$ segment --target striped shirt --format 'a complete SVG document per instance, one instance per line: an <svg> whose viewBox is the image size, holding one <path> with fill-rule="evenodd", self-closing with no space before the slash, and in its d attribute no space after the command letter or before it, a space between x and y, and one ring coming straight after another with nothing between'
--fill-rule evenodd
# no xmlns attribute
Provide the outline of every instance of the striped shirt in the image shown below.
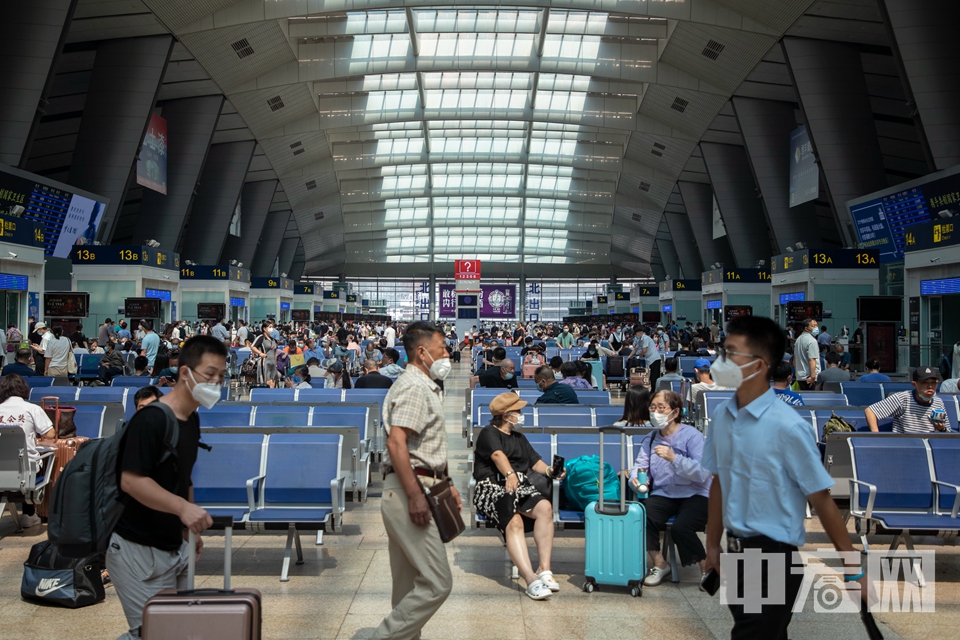
<svg viewBox="0 0 960 640"><path fill-rule="evenodd" d="M407 445L411 462L415 466L441 471L447 467L447 435L445 427L441 388L416 366L409 365L391 386L384 401L383 418L384 429L388 435L394 426L403 427L413 432L407 437ZM383 455L383 467L392 466L388 450Z"/></svg>
<svg viewBox="0 0 960 640"><path fill-rule="evenodd" d="M929 405L918 403L913 390L895 393L869 407L879 420L893 417L893 433L928 433L936 431L930 419L932 411L938 409L943 411L945 406L941 398L935 397ZM951 427L948 416L947 427Z"/></svg>

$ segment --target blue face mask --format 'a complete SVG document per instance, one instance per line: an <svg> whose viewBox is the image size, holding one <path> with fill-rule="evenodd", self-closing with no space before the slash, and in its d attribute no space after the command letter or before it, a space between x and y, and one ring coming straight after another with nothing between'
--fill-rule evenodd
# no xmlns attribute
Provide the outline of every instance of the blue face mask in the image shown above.
<svg viewBox="0 0 960 640"><path fill-rule="evenodd" d="M811 334L814 336L818 336L820 332L819 328L814 328L811 330Z"/></svg>
<svg viewBox="0 0 960 640"><path fill-rule="evenodd" d="M300 384L302 382L302 378L298 376L294 375L292 378L294 383L296 384Z"/></svg>
<svg viewBox="0 0 960 640"><path fill-rule="evenodd" d="M514 378L515 376L515 374L511 373L507 373L504 375L504 379L509 380Z"/></svg>

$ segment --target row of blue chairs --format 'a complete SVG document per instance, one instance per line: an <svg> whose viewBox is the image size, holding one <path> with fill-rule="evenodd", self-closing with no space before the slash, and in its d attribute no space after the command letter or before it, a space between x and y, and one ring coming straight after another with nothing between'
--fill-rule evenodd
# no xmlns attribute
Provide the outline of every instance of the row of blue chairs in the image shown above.
<svg viewBox="0 0 960 640"><path fill-rule="evenodd" d="M855 436L848 439L853 462L853 476L850 480L850 514L857 522L864 551L869 552L867 536L870 524L878 524L895 535L890 550L896 549L902 541L908 549L913 549L911 533L921 532L937 536L941 531L960 531L960 438L947 436L933 437L877 437ZM923 587L923 577L921 573L918 577Z"/></svg>
<svg viewBox="0 0 960 640"><path fill-rule="evenodd" d="M468 446L473 446L473 429L486 423L478 422L480 416L476 416L475 408L480 405L489 405L494 398L505 391L501 389L466 389L465 394L465 404L462 410L462 418L463 424L462 431L463 437L467 439ZM581 404L588 405L609 405L611 401L610 393L606 391L588 390L577 390L577 396ZM515 393L523 400L533 406L542 393L538 390L518 389ZM569 407L577 405L563 405Z"/></svg>
<svg viewBox="0 0 960 640"><path fill-rule="evenodd" d="M342 529L342 515L345 509L345 492L347 479L340 467L343 435L327 433L206 433L202 439L213 448L208 452L200 451L193 472L194 500L214 517L229 516L252 532L283 527L288 532L280 581L288 581L292 547L296 544L297 564L304 564L299 530L336 531Z"/></svg>
<svg viewBox="0 0 960 640"><path fill-rule="evenodd" d="M575 427L579 428L608 426L620 420L623 414L623 405L545 405L537 406L530 404L521 410L526 417L524 430L545 427ZM477 404L474 410L474 415L468 430L468 445L472 446L477 432L489 423L492 417L487 404Z"/></svg>

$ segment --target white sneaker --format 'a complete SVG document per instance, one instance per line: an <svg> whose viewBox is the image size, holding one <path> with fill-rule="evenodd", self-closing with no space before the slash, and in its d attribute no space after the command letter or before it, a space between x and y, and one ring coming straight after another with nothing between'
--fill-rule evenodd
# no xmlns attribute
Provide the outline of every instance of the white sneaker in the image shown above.
<svg viewBox="0 0 960 640"><path fill-rule="evenodd" d="M542 582L549 588L551 592L557 592L561 589L559 583L555 580L551 571L544 571L537 575L541 582Z"/></svg>
<svg viewBox="0 0 960 640"><path fill-rule="evenodd" d="M658 586L670 573L672 568L668 567L662 569L658 567L653 567L650 571L649 575L644 579L644 585L651 586Z"/></svg>
<svg viewBox="0 0 960 640"><path fill-rule="evenodd" d="M538 579L527 586L525 592L531 599L538 600L543 600L551 596L552 592L549 587L546 586L542 580Z"/></svg>
<svg viewBox="0 0 960 640"><path fill-rule="evenodd" d="M22 528L29 528L40 524L40 517L36 515L30 515L20 514L20 523Z"/></svg>

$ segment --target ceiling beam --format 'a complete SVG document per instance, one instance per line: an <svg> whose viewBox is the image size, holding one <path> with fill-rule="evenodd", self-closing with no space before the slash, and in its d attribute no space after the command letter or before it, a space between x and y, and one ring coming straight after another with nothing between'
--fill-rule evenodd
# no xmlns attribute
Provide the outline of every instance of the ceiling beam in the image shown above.
<svg viewBox="0 0 960 640"><path fill-rule="evenodd" d="M420 38L415 27L415 19L412 7L406 7L405 10L407 26L410 38L412 50L414 56L419 56L420 48Z"/></svg>

